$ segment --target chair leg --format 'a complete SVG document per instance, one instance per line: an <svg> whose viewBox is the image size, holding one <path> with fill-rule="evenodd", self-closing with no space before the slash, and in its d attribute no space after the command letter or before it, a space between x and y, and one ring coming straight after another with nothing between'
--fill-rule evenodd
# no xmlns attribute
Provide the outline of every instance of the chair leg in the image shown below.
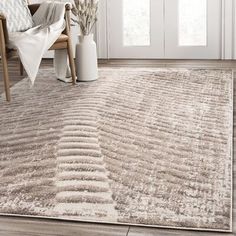
<svg viewBox="0 0 236 236"><path fill-rule="evenodd" d="M10 93L10 87L9 78L8 67L6 55L7 54L3 53L2 56L3 73L4 80L5 92L6 96L6 100L10 102L11 98Z"/></svg>
<svg viewBox="0 0 236 236"><path fill-rule="evenodd" d="M1 57L3 68L3 72L4 84L5 88L6 100L9 101L11 100L10 93L10 88L9 77L8 68L7 57L6 50L5 39L4 35L3 28L2 20L0 20L0 47Z"/></svg>
<svg viewBox="0 0 236 236"><path fill-rule="evenodd" d="M3 77L5 90L6 96L7 101L10 102L11 99L10 90L9 76L8 72L7 57L6 49L5 40L3 32L3 28L2 21L0 21L0 54L2 58L1 58L3 69Z"/></svg>
<svg viewBox="0 0 236 236"><path fill-rule="evenodd" d="M74 60L72 46L70 38L68 41L67 51L68 53L70 66L72 78L73 84L74 86L76 83L76 75L75 68L75 64Z"/></svg>
<svg viewBox="0 0 236 236"><path fill-rule="evenodd" d="M24 72L24 68L22 62L20 60L20 75L23 76Z"/></svg>

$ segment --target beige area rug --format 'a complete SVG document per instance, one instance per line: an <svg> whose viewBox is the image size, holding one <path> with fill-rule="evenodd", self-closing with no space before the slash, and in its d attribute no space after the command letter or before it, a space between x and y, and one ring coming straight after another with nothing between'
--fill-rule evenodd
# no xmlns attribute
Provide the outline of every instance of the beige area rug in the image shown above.
<svg viewBox="0 0 236 236"><path fill-rule="evenodd" d="M230 231L232 222L232 130L233 108L233 84L232 71L224 70L207 70L119 68L109 69L100 69L100 80L90 83L84 83L74 86L57 81L52 70L44 70L40 72L35 86L31 89L26 78L12 88L12 103L8 104L1 97L0 106L0 214L46 217L84 221L142 225L160 227L217 231Z"/></svg>

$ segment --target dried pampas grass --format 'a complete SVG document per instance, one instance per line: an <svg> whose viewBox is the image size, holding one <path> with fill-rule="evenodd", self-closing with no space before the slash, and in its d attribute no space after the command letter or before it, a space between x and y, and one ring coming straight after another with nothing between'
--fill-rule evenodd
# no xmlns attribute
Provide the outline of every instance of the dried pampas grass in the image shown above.
<svg viewBox="0 0 236 236"><path fill-rule="evenodd" d="M90 34L97 20L98 2L98 0L74 0L74 6L72 10L72 12L76 17L76 19L72 19L72 21L76 23L80 26L81 32L83 35L87 35Z"/></svg>

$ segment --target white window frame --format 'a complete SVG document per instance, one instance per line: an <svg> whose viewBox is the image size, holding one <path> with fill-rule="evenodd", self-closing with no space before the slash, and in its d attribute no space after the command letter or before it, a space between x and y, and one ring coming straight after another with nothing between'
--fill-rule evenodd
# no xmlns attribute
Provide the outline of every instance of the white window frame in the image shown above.
<svg viewBox="0 0 236 236"><path fill-rule="evenodd" d="M235 17L236 11L236 0L222 0L222 42L221 59L224 60L236 59L236 15ZM107 12L109 11L107 2L110 0L100 0L100 3L98 15L98 20L96 34L96 38L98 50L98 55L100 59L109 59L109 41L107 29L108 22L107 21Z"/></svg>

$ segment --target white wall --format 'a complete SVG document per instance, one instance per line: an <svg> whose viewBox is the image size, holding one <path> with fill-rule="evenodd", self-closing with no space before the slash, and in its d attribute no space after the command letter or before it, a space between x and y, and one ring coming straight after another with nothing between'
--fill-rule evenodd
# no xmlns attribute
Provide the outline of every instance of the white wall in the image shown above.
<svg viewBox="0 0 236 236"><path fill-rule="evenodd" d="M30 5L31 4L44 2L42 1L44 0L29 0Z"/></svg>
<svg viewBox="0 0 236 236"><path fill-rule="evenodd" d="M236 38L234 27L235 22L235 12L234 10L235 0L222 0L222 59L234 59L235 50L234 47L234 42Z"/></svg>

